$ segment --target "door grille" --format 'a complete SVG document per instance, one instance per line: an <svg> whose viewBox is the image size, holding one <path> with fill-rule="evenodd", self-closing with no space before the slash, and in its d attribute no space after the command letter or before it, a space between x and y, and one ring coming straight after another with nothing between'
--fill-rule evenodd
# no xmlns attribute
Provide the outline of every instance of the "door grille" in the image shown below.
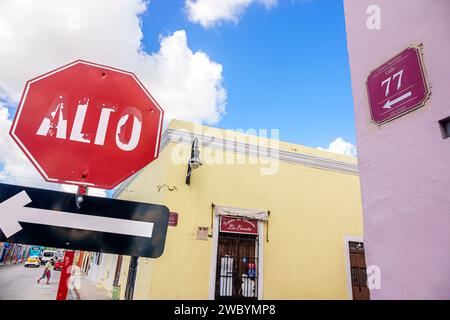
<svg viewBox="0 0 450 320"><path fill-rule="evenodd" d="M259 275L258 264L258 236L254 235L227 233L219 233L216 274L215 299L220 300L233 299L256 300L258 296L258 279Z"/></svg>

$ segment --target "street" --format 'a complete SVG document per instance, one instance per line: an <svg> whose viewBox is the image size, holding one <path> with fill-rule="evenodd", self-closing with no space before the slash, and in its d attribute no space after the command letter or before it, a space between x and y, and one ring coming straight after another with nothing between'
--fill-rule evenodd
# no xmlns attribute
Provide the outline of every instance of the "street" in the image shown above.
<svg viewBox="0 0 450 320"><path fill-rule="evenodd" d="M50 284L46 284L46 279L41 280L40 285L36 282L43 274L44 267L42 266L38 268L29 267L25 268L23 264L9 265L0 266L0 300L55 300L60 276L60 271L52 271L50 282Z"/></svg>

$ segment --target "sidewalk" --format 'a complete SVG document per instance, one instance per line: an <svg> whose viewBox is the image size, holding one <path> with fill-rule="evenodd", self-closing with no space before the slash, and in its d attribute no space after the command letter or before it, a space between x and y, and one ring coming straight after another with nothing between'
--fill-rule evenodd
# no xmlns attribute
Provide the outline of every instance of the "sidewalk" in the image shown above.
<svg viewBox="0 0 450 320"><path fill-rule="evenodd" d="M5 262L0 262L0 267L3 266L17 265L21 265L22 263L22 266L25 262L26 261L21 261L19 262L11 262L3 263Z"/></svg>
<svg viewBox="0 0 450 320"><path fill-rule="evenodd" d="M85 275L79 276L78 289L69 290L67 300L112 300L112 296L105 289L96 287Z"/></svg>

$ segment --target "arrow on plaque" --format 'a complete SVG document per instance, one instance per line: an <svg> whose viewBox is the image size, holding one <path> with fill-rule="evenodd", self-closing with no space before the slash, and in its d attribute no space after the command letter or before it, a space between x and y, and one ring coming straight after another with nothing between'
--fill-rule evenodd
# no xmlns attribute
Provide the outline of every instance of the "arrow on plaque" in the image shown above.
<svg viewBox="0 0 450 320"><path fill-rule="evenodd" d="M53 226L110 233L151 238L154 224L149 222L113 218L97 216L93 216L56 211L28 207L24 207L32 201L25 190L0 203L0 228L6 237L8 238L20 231L22 228L19 222Z"/></svg>
<svg viewBox="0 0 450 320"><path fill-rule="evenodd" d="M391 101L389 100L384 104L383 109L391 109L391 107L395 104L404 100L412 95L412 93L411 91Z"/></svg>

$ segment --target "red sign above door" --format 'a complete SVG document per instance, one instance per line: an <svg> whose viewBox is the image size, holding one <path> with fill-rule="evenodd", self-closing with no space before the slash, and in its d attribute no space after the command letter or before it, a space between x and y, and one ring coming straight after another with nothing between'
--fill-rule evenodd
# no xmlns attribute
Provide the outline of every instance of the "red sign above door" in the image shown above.
<svg viewBox="0 0 450 320"><path fill-rule="evenodd" d="M227 216L222 216L220 220L220 232L235 233L245 234L258 235L258 220L240 218Z"/></svg>
<svg viewBox="0 0 450 320"><path fill-rule="evenodd" d="M424 105L430 94L430 91L427 84L420 49L415 47L410 47L397 55L371 72L367 79L367 86L370 108L373 121L379 124L386 122Z"/></svg>
<svg viewBox="0 0 450 320"><path fill-rule="evenodd" d="M178 222L178 213L174 212L170 212L169 217L169 226L177 226Z"/></svg>

